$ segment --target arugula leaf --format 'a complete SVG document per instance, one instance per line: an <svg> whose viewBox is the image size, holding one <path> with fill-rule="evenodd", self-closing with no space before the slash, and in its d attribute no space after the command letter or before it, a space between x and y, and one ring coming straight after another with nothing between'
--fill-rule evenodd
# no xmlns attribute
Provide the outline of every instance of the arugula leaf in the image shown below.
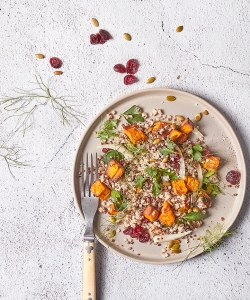
<svg viewBox="0 0 250 300"><path fill-rule="evenodd" d="M110 149L112 150L110 150L104 154L102 158L105 164L109 164L108 163L112 158L118 161L119 161L124 158L124 155L118 151L116 150Z"/></svg>
<svg viewBox="0 0 250 300"><path fill-rule="evenodd" d="M140 188L141 190L143 185L149 178L144 178L143 176L139 175L137 175L136 178L136 186Z"/></svg>
<svg viewBox="0 0 250 300"><path fill-rule="evenodd" d="M118 120L106 120L103 125L101 129L96 134L98 139L99 137L102 142L106 142L110 137L113 137L117 135L117 133L113 131L116 127L118 122Z"/></svg>
<svg viewBox="0 0 250 300"><path fill-rule="evenodd" d="M141 108L135 105L133 105L133 106L122 114L122 115L126 120L129 124L133 124L135 122L144 122L144 118L142 116L141 112ZM127 117L130 116L132 117Z"/></svg>
<svg viewBox="0 0 250 300"><path fill-rule="evenodd" d="M116 210L126 210L127 208L127 200L125 196L120 192L115 190L111 190L111 192L110 196L113 198L114 202L113 201Z"/></svg>
<svg viewBox="0 0 250 300"><path fill-rule="evenodd" d="M206 216L206 215L200 212L191 212L189 213L183 217L184 220L189 221L196 221L203 220Z"/></svg>

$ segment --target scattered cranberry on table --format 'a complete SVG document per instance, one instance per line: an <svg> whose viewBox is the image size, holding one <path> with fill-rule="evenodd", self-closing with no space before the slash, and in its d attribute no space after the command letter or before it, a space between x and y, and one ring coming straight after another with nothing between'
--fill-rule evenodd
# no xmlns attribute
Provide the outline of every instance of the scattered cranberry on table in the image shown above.
<svg viewBox="0 0 250 300"><path fill-rule="evenodd" d="M100 28L99 33L93 34L90 35L90 43L93 45L99 44L103 44L107 41L112 38L112 37L109 32L103 29L101 29Z"/></svg>
<svg viewBox="0 0 250 300"><path fill-rule="evenodd" d="M126 69L124 65L120 64L116 64L114 67L114 71L118 72L119 73L125 73L126 71Z"/></svg>
<svg viewBox="0 0 250 300"><path fill-rule="evenodd" d="M62 66L62 62L61 59L60 59L57 57L53 57L51 58L50 59L50 64L53 68L57 69L61 67Z"/></svg>
<svg viewBox="0 0 250 300"><path fill-rule="evenodd" d="M134 74L138 71L139 65L138 61L135 59L131 59L127 61L126 68L126 72L129 74Z"/></svg>
<svg viewBox="0 0 250 300"><path fill-rule="evenodd" d="M124 83L125 85L129 85L135 83L137 79L136 78L135 76L131 75L126 75L124 78Z"/></svg>

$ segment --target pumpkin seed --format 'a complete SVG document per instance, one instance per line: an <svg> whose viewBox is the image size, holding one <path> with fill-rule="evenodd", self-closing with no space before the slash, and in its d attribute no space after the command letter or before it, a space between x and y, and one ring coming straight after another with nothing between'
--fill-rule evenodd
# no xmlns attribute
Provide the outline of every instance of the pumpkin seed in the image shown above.
<svg viewBox="0 0 250 300"><path fill-rule="evenodd" d="M174 241L175 244L180 244L180 240L176 239Z"/></svg>
<svg viewBox="0 0 250 300"><path fill-rule="evenodd" d="M172 185L170 184L172 183L164 181L162 184L164 187L168 187Z"/></svg>
<svg viewBox="0 0 250 300"><path fill-rule="evenodd" d="M116 222L116 218L113 216L109 216L109 220L111 223L115 223Z"/></svg>
<svg viewBox="0 0 250 300"><path fill-rule="evenodd" d="M164 163L166 163L168 161L168 157L166 157L161 161Z"/></svg>
<svg viewBox="0 0 250 300"><path fill-rule="evenodd" d="M131 35L128 33L124 33L124 37L127 41L131 41Z"/></svg>
<svg viewBox="0 0 250 300"><path fill-rule="evenodd" d="M173 244L174 246L174 241L172 239L170 242L169 240L168 247L169 249L172 248Z"/></svg>
<svg viewBox="0 0 250 300"><path fill-rule="evenodd" d="M156 160L154 158L150 158L149 161L150 162L155 162Z"/></svg>
<svg viewBox="0 0 250 300"><path fill-rule="evenodd" d="M151 143L154 145L158 144L162 141L160 140L162 139L158 138L156 139Z"/></svg>
<svg viewBox="0 0 250 300"><path fill-rule="evenodd" d="M176 115L175 117L176 119L182 121L186 119L184 117L180 115Z"/></svg>
<svg viewBox="0 0 250 300"><path fill-rule="evenodd" d="M57 75L62 75L64 73L61 71L54 71L54 74Z"/></svg>
<svg viewBox="0 0 250 300"><path fill-rule="evenodd" d="M39 59L43 59L45 56L44 55L39 53L40 54L35 54L35 56Z"/></svg>
<svg viewBox="0 0 250 300"><path fill-rule="evenodd" d="M91 21L92 25L96 27L100 26L99 25L99 23L97 19L96 18L92 18Z"/></svg>
<svg viewBox="0 0 250 300"><path fill-rule="evenodd" d="M199 212L200 211L198 207L194 207L193 210L193 212Z"/></svg>
<svg viewBox="0 0 250 300"><path fill-rule="evenodd" d="M149 84L154 82L155 81L155 77L151 77L149 78L148 78L146 83Z"/></svg>
<svg viewBox="0 0 250 300"><path fill-rule="evenodd" d="M181 32L183 30L183 26L179 26L176 28L176 32Z"/></svg>
<svg viewBox="0 0 250 300"><path fill-rule="evenodd" d="M194 209L190 208L188 209L188 213L192 212L193 210Z"/></svg>
<svg viewBox="0 0 250 300"><path fill-rule="evenodd" d="M180 245L178 243L174 243L172 247L171 246L171 250L178 249L180 248Z"/></svg>
<svg viewBox="0 0 250 300"><path fill-rule="evenodd" d="M176 123L172 123L171 127L173 128L171 129L176 129L177 127Z"/></svg>
<svg viewBox="0 0 250 300"><path fill-rule="evenodd" d="M206 110L204 110L203 113L204 115L208 115L210 113Z"/></svg>
<svg viewBox="0 0 250 300"><path fill-rule="evenodd" d="M115 230L111 230L108 236L110 237L108 238L112 238L116 235L116 231Z"/></svg>
<svg viewBox="0 0 250 300"><path fill-rule="evenodd" d="M177 254L181 253L181 250L179 249L172 249L172 253Z"/></svg>
<svg viewBox="0 0 250 300"><path fill-rule="evenodd" d="M172 95L168 96L165 98L169 101L175 101L176 99L176 97L174 96L170 96Z"/></svg>
<svg viewBox="0 0 250 300"><path fill-rule="evenodd" d="M203 114L199 113L195 116L195 121L200 121L202 117L202 115Z"/></svg>

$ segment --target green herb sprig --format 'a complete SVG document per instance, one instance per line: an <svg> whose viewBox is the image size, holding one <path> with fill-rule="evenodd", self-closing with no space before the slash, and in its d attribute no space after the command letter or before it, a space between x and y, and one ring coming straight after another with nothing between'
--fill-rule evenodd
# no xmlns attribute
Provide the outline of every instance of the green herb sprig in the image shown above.
<svg viewBox="0 0 250 300"><path fill-rule="evenodd" d="M119 161L124 158L124 155L120 152L116 150L110 149L112 150L110 150L104 154L102 158L105 164L109 164L107 163L111 160L109 159L116 159L114 160Z"/></svg>
<svg viewBox="0 0 250 300"><path fill-rule="evenodd" d="M164 155L165 156L166 156L173 153L176 154L181 154L181 153L174 151L175 144L171 141L169 140L167 143L167 147L161 148L159 149L160 153Z"/></svg>
<svg viewBox="0 0 250 300"><path fill-rule="evenodd" d="M46 106L49 105L61 119L63 125L69 125L73 119L84 125L82 119L85 119L85 114L80 112L73 107L78 106L75 101L69 100L67 96L58 96L52 92L49 86L44 83L40 75L35 75L37 88L31 90L27 90L19 89L14 90L17 94L17 96L13 96L11 97L7 96L0 99L0 105L3 105L5 110L12 114L7 119L15 117L18 120L14 131L19 131L19 130L25 134L27 130L31 128L34 122L34 114L38 107Z"/></svg>
<svg viewBox="0 0 250 300"><path fill-rule="evenodd" d="M116 210L119 211L124 211L126 210L128 205L126 197L120 192L115 190L111 190L111 194L110 195L113 200L114 205Z"/></svg>
<svg viewBox="0 0 250 300"><path fill-rule="evenodd" d="M214 175L215 173L214 171L210 170L203 175L203 180L202 189L206 191L207 193L213 197L215 197L217 195L222 193L219 187L218 183L214 183L210 181L210 177Z"/></svg>
<svg viewBox="0 0 250 300"><path fill-rule="evenodd" d="M201 162L202 158L202 153L203 149L201 145L199 144L195 144L190 150L190 154L193 159L199 162Z"/></svg>
<svg viewBox="0 0 250 300"><path fill-rule="evenodd" d="M103 142L106 142L109 138L117 136L117 134L114 130L117 126L118 120L106 120L100 130L97 132L96 133L97 138L101 138L99 139Z"/></svg>
<svg viewBox="0 0 250 300"><path fill-rule="evenodd" d="M122 114L121 114L126 120L129 124L132 124L136 122L144 122L144 118L142 117L141 108L135 105L133 105L133 106Z"/></svg>

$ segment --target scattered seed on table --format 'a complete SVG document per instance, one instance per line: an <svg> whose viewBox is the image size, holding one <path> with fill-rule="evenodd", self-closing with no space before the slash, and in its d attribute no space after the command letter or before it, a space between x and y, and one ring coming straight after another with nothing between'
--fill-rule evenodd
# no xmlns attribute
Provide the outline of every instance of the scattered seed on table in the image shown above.
<svg viewBox="0 0 250 300"><path fill-rule="evenodd" d="M183 26L179 26L176 28L176 32L180 32L183 31Z"/></svg>
<svg viewBox="0 0 250 300"><path fill-rule="evenodd" d="M64 73L61 71L54 71L54 74L57 75L62 75Z"/></svg>
<svg viewBox="0 0 250 300"><path fill-rule="evenodd" d="M39 53L40 54L35 54L35 56L39 59L44 59L46 57L44 55Z"/></svg>
<svg viewBox="0 0 250 300"><path fill-rule="evenodd" d="M208 115L210 113L206 110L204 110L203 113L204 115Z"/></svg>
<svg viewBox="0 0 250 300"><path fill-rule="evenodd" d="M155 77L151 77L149 78L148 78L146 83L149 84L153 83L155 81Z"/></svg>
<svg viewBox="0 0 250 300"><path fill-rule="evenodd" d="M200 113L196 114L195 119L195 121L200 121L202 117L202 115L203 114Z"/></svg>
<svg viewBox="0 0 250 300"><path fill-rule="evenodd" d="M131 41L131 35L128 33L124 33L124 37L127 41Z"/></svg>
<svg viewBox="0 0 250 300"><path fill-rule="evenodd" d="M99 25L99 23L97 19L96 18L92 18L91 21L92 25L96 27L100 26Z"/></svg>

